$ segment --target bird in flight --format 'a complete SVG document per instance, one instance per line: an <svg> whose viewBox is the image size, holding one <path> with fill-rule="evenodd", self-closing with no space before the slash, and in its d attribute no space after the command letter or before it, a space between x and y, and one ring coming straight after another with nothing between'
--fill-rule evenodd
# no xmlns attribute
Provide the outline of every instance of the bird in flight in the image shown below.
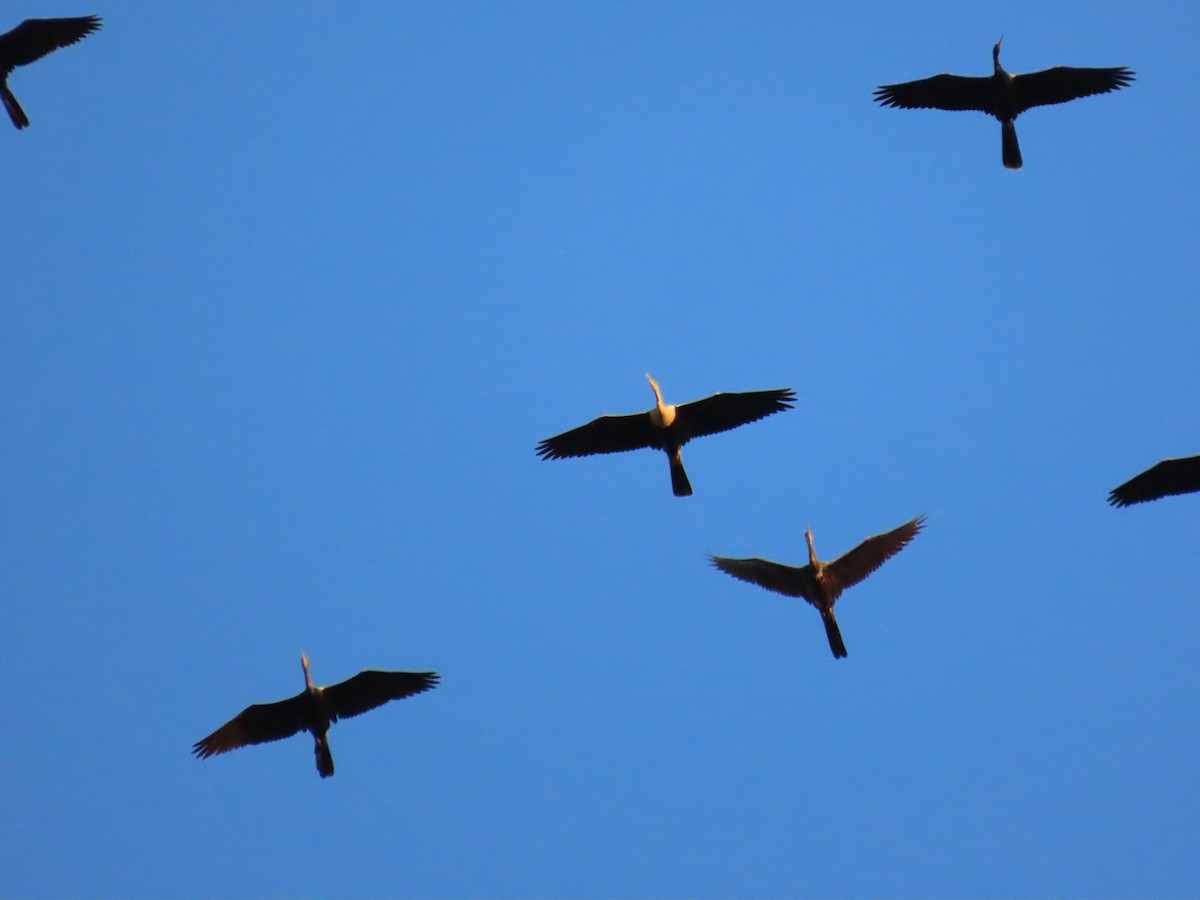
<svg viewBox="0 0 1200 900"><path fill-rule="evenodd" d="M7 79L14 68L31 63L55 50L75 43L102 27L99 16L60 18L28 18L15 28L0 37L0 97L15 127L19 130L29 126L29 119L8 86Z"/></svg>
<svg viewBox="0 0 1200 900"><path fill-rule="evenodd" d="M1109 494L1108 502L1112 505L1119 507L1150 501L1173 495L1200 492L1200 456L1184 458L1167 458L1114 489Z"/></svg>
<svg viewBox="0 0 1200 900"><path fill-rule="evenodd" d="M276 702L251 705L211 734L193 745L193 754L202 759L248 745L284 739L306 729L314 736L317 769L323 779L334 774L334 765L327 738L327 731L333 722L361 714L395 699L401 699L436 687L440 679L436 672L408 672L365 670L342 682L328 687L314 686L310 675L308 659L302 651L301 658L306 685L304 691L292 698Z"/></svg>
<svg viewBox="0 0 1200 900"><path fill-rule="evenodd" d="M651 448L662 450L669 460L672 489L675 496L691 496L693 491L681 459L681 447L693 438L726 431L792 407L796 397L791 389L733 393L721 392L700 400L678 405L664 404L658 383L647 373L646 377L655 396L655 407L647 412L625 415L604 415L586 424L540 442L535 452L543 459L555 459Z"/></svg>
<svg viewBox="0 0 1200 900"><path fill-rule="evenodd" d="M736 559L709 555L710 562L719 569L736 578L788 596L801 597L818 609L824 624L829 644L835 658L843 658L848 655L834 613L834 605L843 591L863 580L908 544L923 527L925 517L921 515L889 532L868 537L853 549L830 562L821 561L816 556L811 529L805 529L810 562L802 567L795 567L760 558Z"/></svg>
<svg viewBox="0 0 1200 900"><path fill-rule="evenodd" d="M1113 91L1132 83L1136 74L1127 67L1095 68L1059 66L1035 72L1013 75L1004 70L1000 62L1001 38L993 47L994 74L985 77L964 76L945 73L924 79L879 87L874 93L874 99L886 107L982 111L995 117L1002 123L1002 160L1005 167L1016 170L1023 166L1014 121L1019 114L1033 107L1063 103L1081 97Z"/></svg>

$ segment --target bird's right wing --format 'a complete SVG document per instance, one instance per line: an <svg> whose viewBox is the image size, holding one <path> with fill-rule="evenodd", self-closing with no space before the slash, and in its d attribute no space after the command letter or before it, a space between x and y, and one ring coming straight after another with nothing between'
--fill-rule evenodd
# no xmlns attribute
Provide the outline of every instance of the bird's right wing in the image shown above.
<svg viewBox="0 0 1200 900"><path fill-rule="evenodd" d="M440 679L436 672L409 672L365 670L342 682L324 689L324 695L329 701L336 718L345 718L361 714L384 704L391 700L404 698L436 687Z"/></svg>
<svg viewBox="0 0 1200 900"><path fill-rule="evenodd" d="M310 723L308 697L303 693L292 698L272 703L252 705L208 736L194 744L193 751L197 757L204 758L249 745L284 739L306 729Z"/></svg>
<svg viewBox="0 0 1200 900"><path fill-rule="evenodd" d="M1185 458L1169 458L1163 460L1111 491L1108 500L1110 504L1121 507L1162 498L1166 496L1200 491L1200 456Z"/></svg>
<svg viewBox="0 0 1200 900"><path fill-rule="evenodd" d="M29 64L57 49L71 45L100 28L101 20L98 16L63 18L33 18L24 20L20 25L0 37L0 70L6 74L17 66Z"/></svg>
<svg viewBox="0 0 1200 900"><path fill-rule="evenodd" d="M864 579L907 545L923 527L924 519L922 515L889 532L869 537L857 546L826 566L825 577L833 580L836 594Z"/></svg>
<svg viewBox="0 0 1200 900"><path fill-rule="evenodd" d="M880 86L874 93L874 99L885 107L909 108L934 108L946 110L973 110L992 113L992 101L989 85L990 79L985 77L962 76L944 73L929 78L897 84Z"/></svg>
<svg viewBox="0 0 1200 900"><path fill-rule="evenodd" d="M1014 88L1021 112L1035 106L1058 104L1082 97L1113 91L1130 84L1136 74L1126 67L1094 68L1059 66L1044 70L1014 76Z"/></svg>
<svg viewBox="0 0 1200 900"><path fill-rule="evenodd" d="M677 426L683 433L683 440L723 432L755 421L778 412L793 408L796 396L792 389L785 389L745 392L720 392L703 399L680 405L677 409Z"/></svg>
<svg viewBox="0 0 1200 900"><path fill-rule="evenodd" d="M760 558L733 559L710 555L709 560L715 567L736 578L784 595L808 599L803 592L802 569Z"/></svg>
<svg viewBox="0 0 1200 900"><path fill-rule="evenodd" d="M602 416L584 425L542 441L537 445L536 452L542 459L553 459L619 452L658 446L654 439L658 430L652 426L648 412L628 415L608 415Z"/></svg>

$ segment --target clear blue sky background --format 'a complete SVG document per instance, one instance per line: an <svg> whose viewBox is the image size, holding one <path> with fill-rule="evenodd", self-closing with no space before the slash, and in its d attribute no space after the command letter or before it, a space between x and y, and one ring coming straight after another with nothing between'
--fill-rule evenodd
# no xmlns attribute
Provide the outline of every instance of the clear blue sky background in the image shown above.
<svg viewBox="0 0 1200 900"><path fill-rule="evenodd" d="M5 4L3 29L28 16L103 14L103 31L12 76L33 126L21 134L1 123L0 378L0 675L7 695L0 755L0 892L6 896L205 897L1162 897L1200 894L1197 496L1115 511L1106 492L1164 456L1200 454L1196 51L1200 8L1194 3L150 3L75 6L34 0ZM674 499L661 453L540 462L535 442L603 414L648 409L647 370L677 403L719 391L794 387L796 410L686 448L695 497ZM370 668L439 670L443 687L333 728L336 777L318 779L307 737L197 762L189 746L245 706L298 692L303 647L321 684ZM947 71L986 75L1000 34L1007 68L1131 65L1138 80L1122 92L1029 112L1018 123L1026 169L1001 167L999 124L981 114L878 109L872 88ZM813 610L712 571L705 552L803 562L806 524L824 558L925 511L927 531L838 605L850 658L835 662Z"/></svg>

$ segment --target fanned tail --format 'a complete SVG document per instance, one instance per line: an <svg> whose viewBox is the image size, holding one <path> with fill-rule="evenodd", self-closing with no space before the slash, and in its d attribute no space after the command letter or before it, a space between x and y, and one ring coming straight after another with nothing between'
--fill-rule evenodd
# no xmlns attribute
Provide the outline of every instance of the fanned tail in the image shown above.
<svg viewBox="0 0 1200 900"><path fill-rule="evenodd" d="M848 654L840 633L837 623L832 610L821 609L821 614L831 649L835 658L846 658Z"/></svg>
<svg viewBox="0 0 1200 900"><path fill-rule="evenodd" d="M681 458L680 450L676 448L673 453L669 453L670 469L673 494L678 497L691 496L693 491L683 465Z"/></svg>
<svg viewBox="0 0 1200 900"><path fill-rule="evenodd" d="M326 778L334 775L334 765L332 756L327 739L327 735L323 734L315 737L315 749L317 769L322 778Z"/></svg>
<svg viewBox="0 0 1200 900"><path fill-rule="evenodd" d="M29 126L30 122L24 111L13 94L5 82L0 82L0 99L2 99L4 106L15 127L19 130Z"/></svg>
<svg viewBox="0 0 1200 900"><path fill-rule="evenodd" d="M1014 123L1011 119L1002 122L1002 156L1004 167L1012 169L1018 169L1022 168L1023 163Z"/></svg>

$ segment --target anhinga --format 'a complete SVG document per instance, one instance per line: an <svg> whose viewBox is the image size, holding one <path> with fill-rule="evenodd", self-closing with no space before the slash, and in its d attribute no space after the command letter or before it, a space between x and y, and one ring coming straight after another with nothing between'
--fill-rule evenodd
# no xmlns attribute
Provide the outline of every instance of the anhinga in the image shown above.
<svg viewBox="0 0 1200 900"><path fill-rule="evenodd" d="M945 73L921 80L882 86L875 91L874 98L884 106L904 108L934 108L948 110L978 110L996 117L1002 123L1002 157L1004 166L1011 169L1021 169L1022 161L1014 121L1019 114L1035 106L1056 104L1091 95L1113 91L1134 81L1134 73L1128 67L1094 68L1059 66L1036 72L1014 75L1005 71L1000 64L1001 38L993 47L994 73L989 77L963 76Z"/></svg>
<svg viewBox="0 0 1200 900"><path fill-rule="evenodd" d="M392 701L434 688L440 679L436 672L406 672L365 670L342 682L328 687L320 687L313 684L306 655L302 652L301 657L306 686L303 692L289 699L271 703L252 705L193 746L193 754L202 759L244 746L283 739L306 729L314 735L317 770L323 779L334 774L334 765L327 739L328 727L339 719L355 716Z"/></svg>
<svg viewBox="0 0 1200 900"><path fill-rule="evenodd" d="M833 561L825 562L818 559L815 553L811 529L805 529L810 562L804 567L790 566L760 558L736 559L709 555L710 562L719 569L737 578L785 595L803 598L819 610L834 658L842 658L848 655L834 615L834 604L844 590L860 582L907 545L923 527L923 515L889 532L869 537L854 548Z"/></svg>
<svg viewBox="0 0 1200 900"><path fill-rule="evenodd" d="M1110 504L1121 507L1162 498L1166 496L1191 493L1200 491L1200 456L1185 458L1171 458L1165 459L1111 491L1108 500Z"/></svg>
<svg viewBox="0 0 1200 900"><path fill-rule="evenodd" d="M0 97L15 127L19 130L29 126L29 119L8 87L7 78L15 67L31 63L55 50L75 43L101 27L101 20L97 15L79 17L27 19L12 30L0 36Z"/></svg>
<svg viewBox="0 0 1200 900"><path fill-rule="evenodd" d="M692 438L723 432L790 408L797 397L791 389L731 393L721 392L700 400L680 405L663 403L658 383L647 372L646 377L655 395L656 406L647 412L627 415L605 415L577 428L541 441L536 451L543 460L653 448L665 451L669 460L672 488L675 496L690 496L693 492L681 459L681 447Z"/></svg>

